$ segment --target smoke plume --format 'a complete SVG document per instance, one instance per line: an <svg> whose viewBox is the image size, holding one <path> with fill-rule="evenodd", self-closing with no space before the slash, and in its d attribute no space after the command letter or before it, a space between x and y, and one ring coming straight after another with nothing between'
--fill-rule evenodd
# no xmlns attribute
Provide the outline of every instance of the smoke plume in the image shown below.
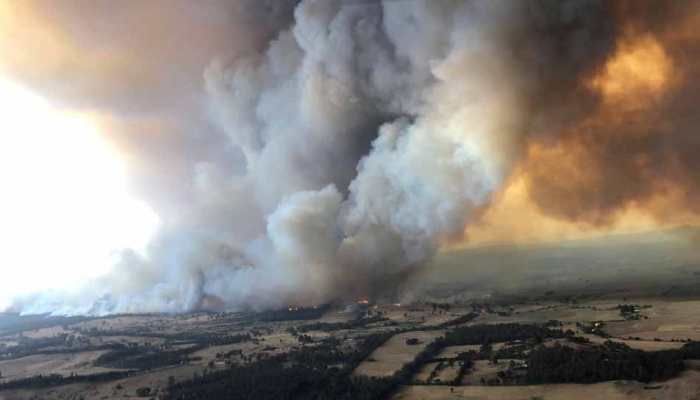
<svg viewBox="0 0 700 400"><path fill-rule="evenodd" d="M696 134L700 42L694 28L700 21L698 2L596 1L399 1L305 0L297 3L272 1L211 2L196 8L189 2L151 2L127 9L110 2L89 8L74 0L57 15L43 16L39 6L25 12L37 21L50 21L46 33L64 39L54 54L58 61L39 67L19 57L3 67L66 105L100 114L105 131L128 154L134 190L150 201L165 223L145 254L124 250L112 273L77 294L40 294L17 305L25 311L88 312L182 311L217 306L260 309L394 294L406 277L432 257L442 244L459 239L468 225L479 222L496 199L516 181L535 207L550 218L596 225L611 224L620 211L635 205L664 220L700 212L700 137ZM107 27L97 26L109 14Z"/></svg>

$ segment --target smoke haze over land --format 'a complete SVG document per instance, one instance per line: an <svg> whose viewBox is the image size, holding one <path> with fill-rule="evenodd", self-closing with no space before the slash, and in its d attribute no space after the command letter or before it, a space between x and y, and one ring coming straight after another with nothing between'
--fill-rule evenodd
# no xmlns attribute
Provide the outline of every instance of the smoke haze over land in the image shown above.
<svg viewBox="0 0 700 400"><path fill-rule="evenodd" d="M621 226L648 228L697 222L700 211L700 138L697 134L700 60L700 2L609 1L342 1L338 0L203 2L176 1L120 2L71 0L52 7L45 1L0 3L0 71L64 108L90 115L124 158L133 194L147 201L162 223L145 251L122 250L111 272L72 292L53 291L20 298L13 307L24 312L95 313L190 310L217 307L261 309L394 294L403 282L447 244L484 241L551 240L566 232L613 230Z"/></svg>

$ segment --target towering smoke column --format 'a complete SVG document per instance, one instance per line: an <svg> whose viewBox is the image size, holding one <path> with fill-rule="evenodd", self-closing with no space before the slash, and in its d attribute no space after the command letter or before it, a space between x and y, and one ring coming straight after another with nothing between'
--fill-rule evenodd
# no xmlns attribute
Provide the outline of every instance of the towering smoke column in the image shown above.
<svg viewBox="0 0 700 400"><path fill-rule="evenodd" d="M264 44L218 56L204 70L208 119L226 135L217 138L210 152L191 163L191 182L186 201L169 208L162 231L144 256L125 250L113 272L74 297L41 295L21 304L25 311L86 312L181 311L214 305L260 309L290 304L309 305L344 298L384 295L396 289L403 279L432 256L443 242L461 236L465 225L480 217L494 195L519 176L538 208L558 218L583 219L601 225L617 210L633 202L648 200L660 192L673 194L680 208L697 210L699 146L694 109L699 91L691 77L697 72L696 3L565 1L362 1L304 0L286 15L282 9L259 36ZM244 168L232 168L230 159L240 161Z"/></svg>

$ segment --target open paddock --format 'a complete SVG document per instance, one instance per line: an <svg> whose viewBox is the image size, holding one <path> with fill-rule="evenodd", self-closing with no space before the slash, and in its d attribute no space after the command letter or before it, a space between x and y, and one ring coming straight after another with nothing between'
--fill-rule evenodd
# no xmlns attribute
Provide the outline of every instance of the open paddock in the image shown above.
<svg viewBox="0 0 700 400"><path fill-rule="evenodd" d="M2 372L2 381L21 379L41 374L45 375L56 374L67 376L73 373L79 375L85 375L111 371L116 371L116 369L97 367L92 365L95 360L107 351L87 351L83 352L56 354L37 354L10 360L0 361L0 372Z"/></svg>
<svg viewBox="0 0 700 400"><path fill-rule="evenodd" d="M377 377L382 377L391 376L405 364L413 360L427 345L438 337L445 333L441 331L418 331L414 332L408 332L396 335L391 338L384 344L373 352L370 356L357 367L353 374ZM407 345L406 340L412 338L419 339L419 344L413 345Z"/></svg>
<svg viewBox="0 0 700 400"><path fill-rule="evenodd" d="M697 400L700 393L700 371L687 371L677 378L657 384L646 384L637 382L621 381L606 382L594 384L559 384L516 386L459 386L437 385L415 385L405 386L394 396L392 400L454 400L458 399L479 400L531 400L535 399L550 400L587 400L594 399L617 400Z"/></svg>

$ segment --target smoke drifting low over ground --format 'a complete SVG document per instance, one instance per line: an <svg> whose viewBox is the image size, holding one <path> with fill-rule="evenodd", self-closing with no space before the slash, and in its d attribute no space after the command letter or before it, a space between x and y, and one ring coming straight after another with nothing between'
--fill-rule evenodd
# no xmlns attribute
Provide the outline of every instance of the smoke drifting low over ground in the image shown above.
<svg viewBox="0 0 700 400"><path fill-rule="evenodd" d="M527 201L552 218L603 226L614 223L616 214L634 205L661 221L677 221L696 216L700 191L697 83L699 2L595 1L346 1L334 0L209 2L195 10L191 2L99 3L84 8L78 0L66 2L53 16L40 1L15 12L44 24L47 34L63 40L52 55L57 62L32 66L32 47L2 67L68 106L99 114L108 135L128 155L134 190L150 201L164 223L145 254L124 250L111 273L78 293L42 294L16 303L22 311L84 312L181 311L215 306L262 309L290 304L311 305L339 299L381 295L393 290L437 253L442 244L457 240L515 180L525 185ZM133 39L127 27L148 38L146 42ZM107 28L92 21L108 20Z"/></svg>

